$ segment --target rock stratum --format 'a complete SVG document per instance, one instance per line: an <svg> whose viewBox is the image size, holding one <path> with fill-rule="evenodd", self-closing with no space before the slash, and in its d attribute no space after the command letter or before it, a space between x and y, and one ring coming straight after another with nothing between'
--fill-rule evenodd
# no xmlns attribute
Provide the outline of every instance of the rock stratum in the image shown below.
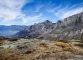
<svg viewBox="0 0 83 60"><path fill-rule="evenodd" d="M68 17L63 20L60 20L55 23L53 23L47 20L44 22L32 25L25 29L19 32L12 37L24 38L27 37L31 38L35 38L50 39L55 39L59 40L68 39L78 39L83 32L83 12L81 13L79 13Z"/></svg>

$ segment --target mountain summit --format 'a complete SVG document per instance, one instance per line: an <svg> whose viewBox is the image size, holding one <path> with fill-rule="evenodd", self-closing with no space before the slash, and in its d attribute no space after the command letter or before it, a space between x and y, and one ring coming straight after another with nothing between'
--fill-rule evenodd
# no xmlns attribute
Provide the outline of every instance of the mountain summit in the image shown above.
<svg viewBox="0 0 83 60"><path fill-rule="evenodd" d="M29 26L27 26L29 27L19 32L12 37L23 38L27 37L31 38L35 38L44 33L48 31L53 29L55 25L55 23L54 25L51 21L47 20L41 23L36 24Z"/></svg>

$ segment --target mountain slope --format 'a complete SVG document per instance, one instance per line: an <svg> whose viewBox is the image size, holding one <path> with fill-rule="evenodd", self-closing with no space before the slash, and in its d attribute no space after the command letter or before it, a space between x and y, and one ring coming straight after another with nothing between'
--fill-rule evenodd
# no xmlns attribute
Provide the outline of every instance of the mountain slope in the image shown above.
<svg viewBox="0 0 83 60"><path fill-rule="evenodd" d="M0 26L0 36L6 36L4 37L9 36L15 34L20 31L25 29L26 28L28 27L26 26L14 25L9 26L1 25Z"/></svg>
<svg viewBox="0 0 83 60"><path fill-rule="evenodd" d="M14 37L18 37L19 38L23 37L24 39L24 37L37 38L50 39L54 39L61 40L65 39L63 40L70 39L78 39L83 32L83 11L82 13L76 14L72 16L70 16L66 18L62 21L59 20L58 22L54 23L51 22L47 20L44 22L36 24L30 26L24 30L19 32L20 33L15 34Z"/></svg>
<svg viewBox="0 0 83 60"><path fill-rule="evenodd" d="M25 38L26 36L26 38L30 37L28 38L35 38L44 33L48 31L53 29L55 24L47 20L44 22L40 23L29 26L27 27L29 28L24 29L24 30L19 32L12 37Z"/></svg>

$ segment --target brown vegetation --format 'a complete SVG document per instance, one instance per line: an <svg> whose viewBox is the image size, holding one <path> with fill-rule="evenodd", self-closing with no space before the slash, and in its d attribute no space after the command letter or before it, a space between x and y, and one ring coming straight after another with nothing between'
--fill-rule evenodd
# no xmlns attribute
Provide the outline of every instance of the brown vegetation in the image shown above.
<svg viewBox="0 0 83 60"><path fill-rule="evenodd" d="M38 41L36 39L36 42L34 41L31 42L35 42L35 47L34 45L29 48L25 49L27 50L13 49L4 49L0 50L0 60L59 60L66 59L74 55L80 55L78 54L83 55L83 49L82 49L79 47L77 47L71 44L62 42L57 42L53 41L55 42L51 41L50 42L50 43ZM37 41L38 43L36 46ZM25 53L22 53L23 52Z"/></svg>
<svg viewBox="0 0 83 60"><path fill-rule="evenodd" d="M71 45L67 43L59 42L57 42L56 45L64 48L66 47L70 47Z"/></svg>
<svg viewBox="0 0 83 60"><path fill-rule="evenodd" d="M2 37L4 36L0 36L0 45L4 43L4 41L8 38Z"/></svg>
<svg viewBox="0 0 83 60"><path fill-rule="evenodd" d="M8 41L17 41L19 39L15 38L9 38Z"/></svg>

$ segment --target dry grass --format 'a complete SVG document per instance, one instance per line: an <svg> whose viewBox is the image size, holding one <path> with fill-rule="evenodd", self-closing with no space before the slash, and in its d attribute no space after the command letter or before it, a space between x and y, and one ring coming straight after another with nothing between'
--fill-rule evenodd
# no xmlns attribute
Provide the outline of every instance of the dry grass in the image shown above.
<svg viewBox="0 0 83 60"><path fill-rule="evenodd" d="M20 52L16 49L6 49L4 50L0 50L0 60L30 60L32 56L33 55L26 54L30 52L28 51L27 50L25 54L18 53Z"/></svg>
<svg viewBox="0 0 83 60"><path fill-rule="evenodd" d="M46 47L47 49L48 45L49 44L47 44L43 42L39 44L39 46L44 47Z"/></svg>
<svg viewBox="0 0 83 60"><path fill-rule="evenodd" d="M6 40L0 40L0 45L2 45L5 41Z"/></svg>
<svg viewBox="0 0 83 60"><path fill-rule="evenodd" d="M12 49L6 49L4 50L0 50L0 60L20 60L21 59L16 53L15 55L16 50Z"/></svg>
<svg viewBox="0 0 83 60"><path fill-rule="evenodd" d="M78 54L83 55L83 49L82 49L79 47L77 47L71 44L62 42L55 42L51 41L53 42L50 41L50 43L47 43L39 41L39 45L38 43L37 45L34 49L34 47L27 48L25 51L24 49L24 53L20 53L18 52L23 52L23 51L15 49L6 49L0 50L0 60L59 60L66 59L72 56L73 55L77 55ZM33 40L32 42L34 42Z"/></svg>
<svg viewBox="0 0 83 60"><path fill-rule="evenodd" d="M57 42L56 45L62 47L63 48L72 46L70 44L61 42Z"/></svg>

